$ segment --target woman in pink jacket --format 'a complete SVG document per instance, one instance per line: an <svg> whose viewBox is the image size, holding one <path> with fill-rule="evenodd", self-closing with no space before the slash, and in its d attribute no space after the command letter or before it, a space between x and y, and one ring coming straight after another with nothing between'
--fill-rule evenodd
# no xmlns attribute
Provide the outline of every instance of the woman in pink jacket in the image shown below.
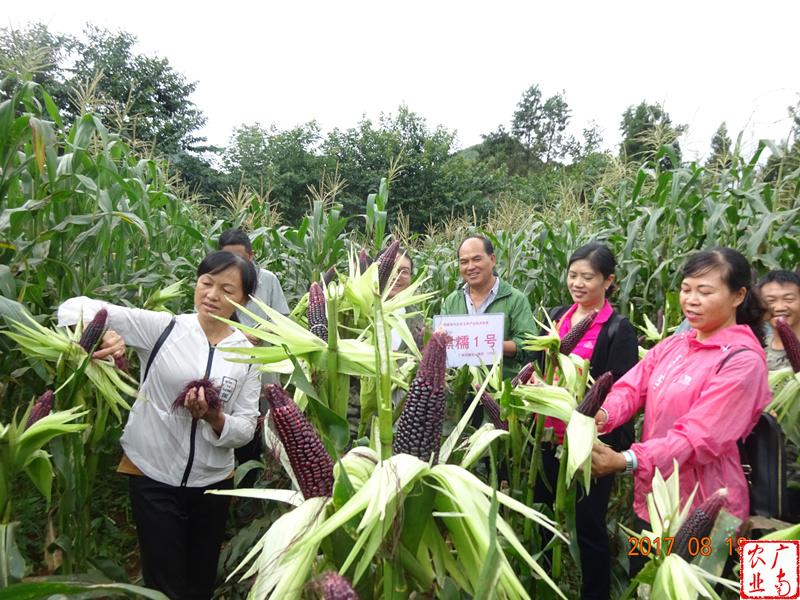
<svg viewBox="0 0 800 600"><path fill-rule="evenodd" d="M696 485L695 507L720 488L728 488L726 510L745 521L749 515L749 494L736 443L750 432L770 399L761 325L764 312L761 302L751 288L751 270L746 258L731 248L718 248L691 256L684 267L680 295L681 308L693 329L671 336L652 349L641 362L616 383L596 419L600 431L610 431L628 421L636 413L644 407L644 419L641 440L622 453L598 444L593 450L592 470L595 477L617 472L633 473L635 481L634 511L640 519L647 520L646 496L657 467L665 478L671 474L675 458L679 465L681 502L685 502Z"/></svg>

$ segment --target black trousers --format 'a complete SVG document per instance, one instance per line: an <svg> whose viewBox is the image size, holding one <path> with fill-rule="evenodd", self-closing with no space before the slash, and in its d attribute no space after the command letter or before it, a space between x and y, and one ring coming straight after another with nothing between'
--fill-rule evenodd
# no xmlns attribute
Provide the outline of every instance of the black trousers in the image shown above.
<svg viewBox="0 0 800 600"><path fill-rule="evenodd" d="M582 583L581 600L608 600L610 593L610 573L611 565L610 548L606 521L607 509L615 477L614 474L593 480L589 494L579 498L576 504L576 524L581 563ZM555 448L547 444L542 451L543 476L546 477L551 489L547 488L541 480L537 480L534 495L534 501L551 505L555 502L555 492L559 466L559 462L555 455Z"/></svg>
<svg viewBox="0 0 800 600"><path fill-rule="evenodd" d="M133 516L137 530L145 586L161 591L172 600L209 600L214 592L220 550L224 535L230 497L204 494L206 489L230 489L234 484L230 478L204 488L180 488L161 483L144 476L129 476L129 490Z"/></svg>

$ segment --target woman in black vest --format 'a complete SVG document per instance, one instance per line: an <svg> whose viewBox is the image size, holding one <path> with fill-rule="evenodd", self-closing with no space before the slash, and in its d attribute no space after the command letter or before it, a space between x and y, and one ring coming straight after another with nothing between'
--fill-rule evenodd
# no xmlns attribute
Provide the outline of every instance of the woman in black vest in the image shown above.
<svg viewBox="0 0 800 600"><path fill-rule="evenodd" d="M616 381L638 362L638 344L635 330L628 320L611 307L607 297L614 291L615 258L607 246L594 241L581 247L570 256L567 274L567 285L574 304L553 309L549 313L562 339L570 328L594 311L599 311L593 324L580 341L573 353L589 360L591 377L595 379L611 370ZM576 506L576 523L581 559L582 585L581 600L596 599L608 600L610 592L610 553L606 519L608 504L615 477L611 475L594 480L589 494L579 499ZM552 442L546 442L543 451L544 476L550 485L550 490L541 480L537 481L535 501L552 505L558 472L558 461L555 455L556 447L563 442L564 423L555 419L547 419L546 426L553 429ZM627 449L634 440L633 421L600 438L619 452Z"/></svg>

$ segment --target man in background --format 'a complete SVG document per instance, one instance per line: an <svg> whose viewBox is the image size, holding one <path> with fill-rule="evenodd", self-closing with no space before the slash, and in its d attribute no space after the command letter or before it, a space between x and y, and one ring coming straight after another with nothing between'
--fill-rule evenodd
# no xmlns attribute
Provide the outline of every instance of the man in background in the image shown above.
<svg viewBox="0 0 800 600"><path fill-rule="evenodd" d="M229 229L222 233L218 241L218 248L238 255L254 263L258 271L258 285L253 296L283 315L288 315L290 311L280 283L274 273L255 264L251 242L248 235L242 229ZM253 440L246 445L235 450L236 459L239 465L243 464L251 460L260 460L263 446L263 416L266 412L267 408L263 392L259 403L261 416L255 431ZM252 470L239 482L239 487L254 487L258 471ZM257 324L254 319L241 311L237 310L236 315L240 323L254 328ZM254 301L250 300L245 307L250 311L262 318L267 319L267 315L258 307ZM263 373L261 379L262 387L267 384L280 382L274 373ZM261 340L245 334L254 345L261 345Z"/></svg>
<svg viewBox="0 0 800 600"><path fill-rule="evenodd" d="M283 315L288 315L290 311L280 283L275 274L265 268L258 268L258 285L254 296ZM242 229L229 229L221 234L218 243L219 250L228 251L254 262L254 255L249 237ZM247 315L237 310L237 317L242 324L249 326L256 326L255 321ZM266 319L266 316L252 300L245 306L249 310Z"/></svg>

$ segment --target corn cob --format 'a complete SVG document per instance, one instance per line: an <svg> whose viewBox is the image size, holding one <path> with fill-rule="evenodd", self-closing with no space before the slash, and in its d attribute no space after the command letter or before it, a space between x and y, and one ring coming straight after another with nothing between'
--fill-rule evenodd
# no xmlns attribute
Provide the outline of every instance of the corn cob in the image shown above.
<svg viewBox="0 0 800 600"><path fill-rule="evenodd" d="M508 431L508 423L501 418L501 409L498 403L491 395L486 392L484 392L481 396L480 400L486 412L496 429L500 429Z"/></svg>
<svg viewBox="0 0 800 600"><path fill-rule="evenodd" d="M593 418L602 406L608 393L612 388L614 381L614 377L612 371L607 371L600 376L586 393L581 403L576 409L580 413Z"/></svg>
<svg viewBox="0 0 800 600"><path fill-rule="evenodd" d="M326 342L328 341L328 323L325 308L325 299L323 291L319 283L313 282L309 290L309 295L307 309L308 328L311 333L313 333Z"/></svg>
<svg viewBox="0 0 800 600"><path fill-rule="evenodd" d="M205 398L209 409L214 410L220 409L222 405L221 399L219 394L220 390L209 378L203 378L202 379L194 380L186 384L172 404L173 411L184 407L186 396L191 389L203 387Z"/></svg>
<svg viewBox="0 0 800 600"><path fill-rule="evenodd" d="M423 356L414 379L411 383L406 401L397 423L394 445L395 454L405 453L413 455L424 461L438 462L438 458L444 413L446 348L447 334L443 331L433 333L423 352Z"/></svg>
<svg viewBox="0 0 800 600"><path fill-rule="evenodd" d="M725 501L727 494L727 488L721 488L705 500L700 506L696 508L681 526L675 535L673 547L674 552L689 562L692 557L692 552L697 553L689 547L690 541L697 540L694 544L701 542L702 538L709 536L718 515Z"/></svg>
<svg viewBox="0 0 800 600"><path fill-rule="evenodd" d="M784 317L779 317L776 322L776 328L784 348L786 355L793 370L796 373L800 372L800 342Z"/></svg>
<svg viewBox="0 0 800 600"><path fill-rule="evenodd" d="M54 399L54 392L51 390L47 390L36 400L27 420L26 429L42 418L48 415L52 411Z"/></svg>
<svg viewBox="0 0 800 600"><path fill-rule="evenodd" d="M334 463L321 441L316 431L283 388L275 384L266 385L266 395L271 409L270 413L279 437L284 447L294 474L305 499L331 496L334 480L333 469Z"/></svg>
<svg viewBox="0 0 800 600"><path fill-rule="evenodd" d="M358 257L359 269L362 274L366 271L373 261L368 257L365 249L362 248L359 252Z"/></svg>
<svg viewBox="0 0 800 600"><path fill-rule="evenodd" d="M319 586L323 600L359 600L358 595L352 587L349 581L334 571L328 571L321 576L319 582Z"/></svg>
<svg viewBox="0 0 800 600"><path fill-rule="evenodd" d="M114 357L114 362L116 367L121 371L127 374L130 374L130 365L125 355L123 353L122 355Z"/></svg>
<svg viewBox="0 0 800 600"><path fill-rule="evenodd" d="M521 384L527 384L534 372L534 367L532 361L523 366L520 370L516 376L512 379L511 384L512 388L517 386Z"/></svg>
<svg viewBox="0 0 800 600"><path fill-rule="evenodd" d="M379 264L378 270L379 286L379 290L383 292L390 278L397 256L400 244L399 241L394 241L381 255L378 260Z"/></svg>
<svg viewBox="0 0 800 600"><path fill-rule="evenodd" d="M90 323L85 327L78 344L88 353L92 351L98 343L104 332L108 314L106 309L102 307L96 314Z"/></svg>
<svg viewBox="0 0 800 600"><path fill-rule="evenodd" d="M589 330L598 314L598 310L595 310L585 317L571 328L561 341L560 352L563 354L568 355L572 353L588 330Z"/></svg>
<svg viewBox="0 0 800 600"><path fill-rule="evenodd" d="M656 318L655 327L657 331L661 334L664 326L665 312L663 308L659 308L657 311Z"/></svg>
<svg viewBox="0 0 800 600"><path fill-rule="evenodd" d="M328 286L332 282L336 275L336 271L335 266L331 266L325 273L322 278L325 285Z"/></svg>

